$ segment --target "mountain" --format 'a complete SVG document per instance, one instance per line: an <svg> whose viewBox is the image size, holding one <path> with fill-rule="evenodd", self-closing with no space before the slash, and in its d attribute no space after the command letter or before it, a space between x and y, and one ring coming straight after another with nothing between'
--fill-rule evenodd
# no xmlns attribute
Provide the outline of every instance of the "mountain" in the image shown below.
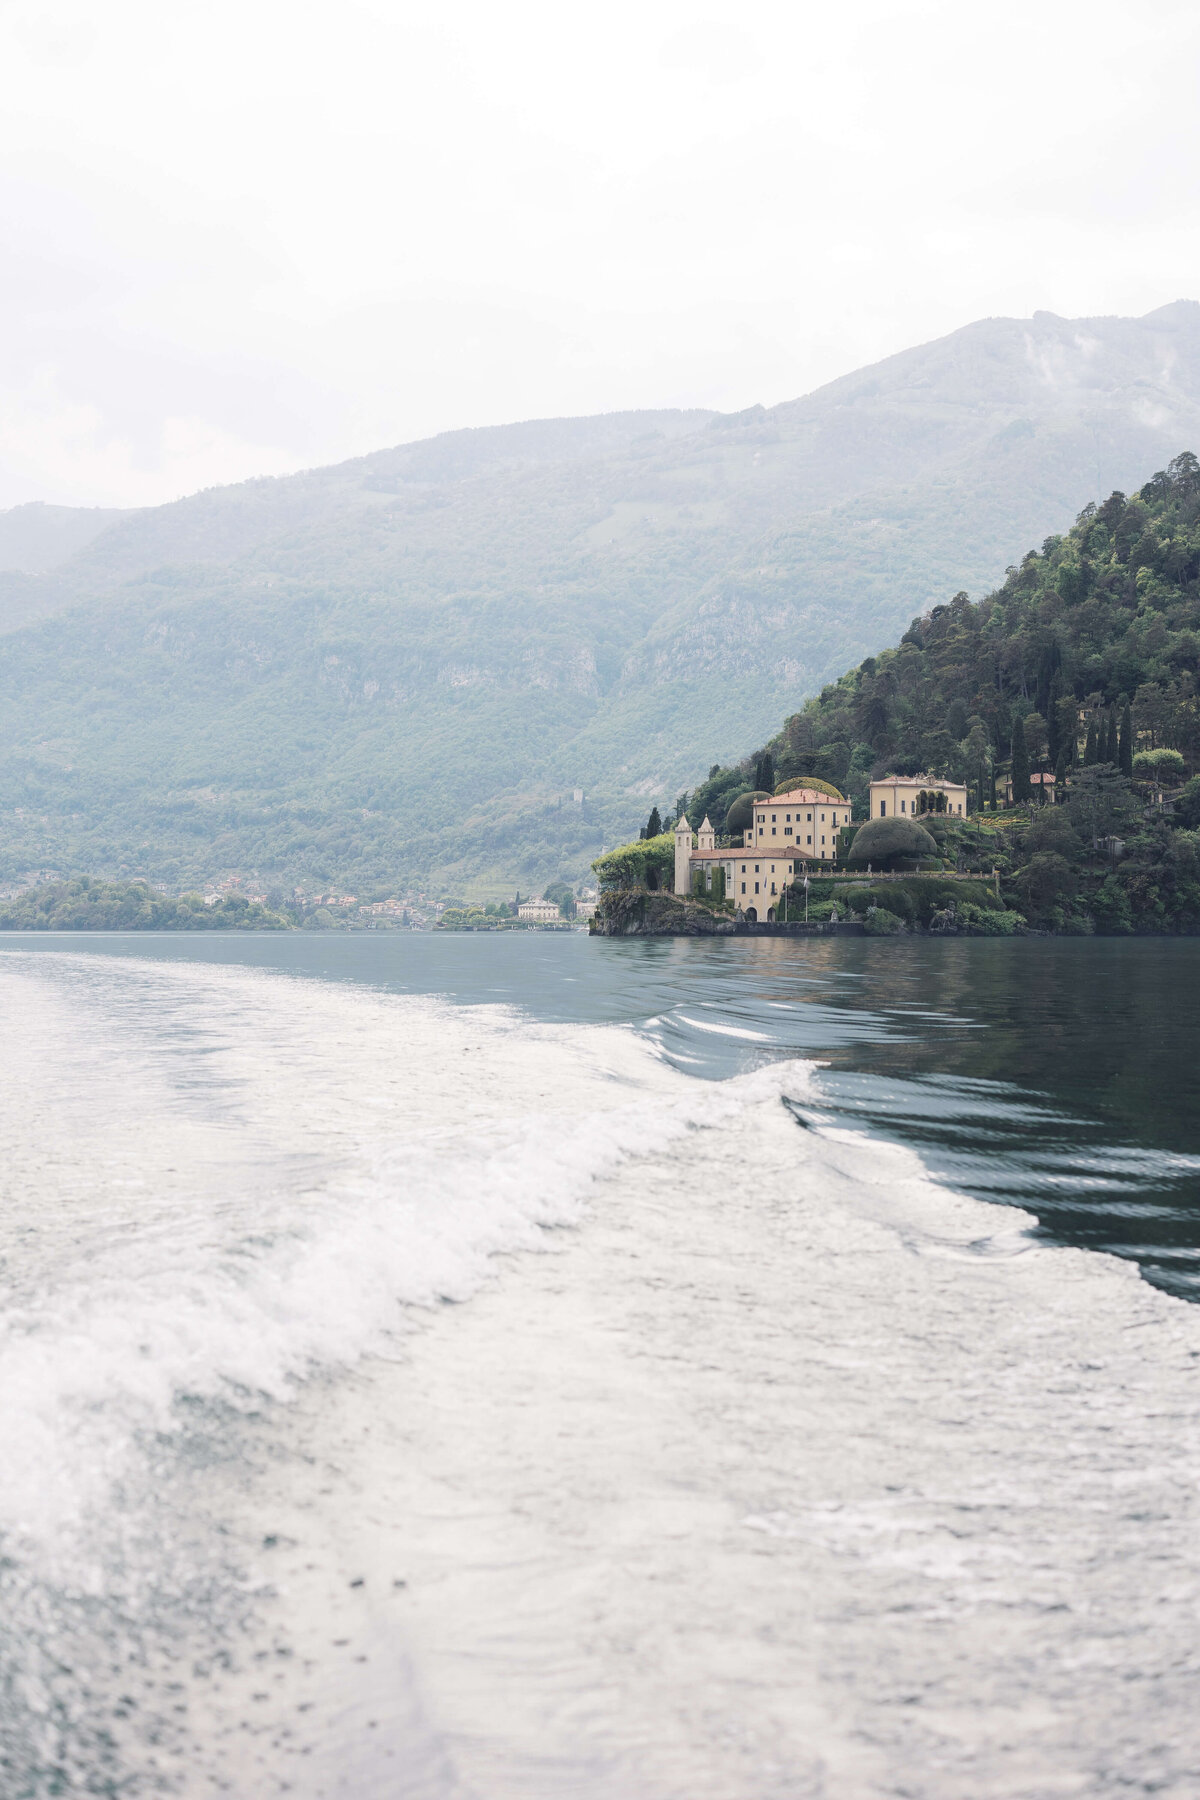
<svg viewBox="0 0 1200 1800"><path fill-rule="evenodd" d="M582 874L596 852L717 757L739 754L814 691L955 590L993 588L1018 544L1065 530L1093 492L1134 485L1200 437L1200 305L1181 301L1141 318L987 320L843 378L798 401L737 413L645 412L456 432L290 478L255 481L124 515L58 560L7 576L11 630L0 641L0 875L40 867L150 876L180 885L240 867L272 880L468 889Z"/></svg>

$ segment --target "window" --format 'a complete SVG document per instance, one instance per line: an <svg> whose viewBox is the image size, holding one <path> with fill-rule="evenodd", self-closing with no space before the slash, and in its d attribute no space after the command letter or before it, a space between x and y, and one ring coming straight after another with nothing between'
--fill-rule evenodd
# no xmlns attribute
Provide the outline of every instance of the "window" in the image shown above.
<svg viewBox="0 0 1200 1800"><path fill-rule="evenodd" d="M886 816L886 801L880 801L880 816Z"/></svg>
<svg viewBox="0 0 1200 1800"><path fill-rule="evenodd" d="M756 894L760 892L760 884L756 881L754 885L754 890Z"/></svg>
<svg viewBox="0 0 1200 1800"><path fill-rule="evenodd" d="M823 812L821 815L821 822L826 822L825 819L825 815Z"/></svg>
<svg viewBox="0 0 1200 1800"><path fill-rule="evenodd" d="M785 815L785 823L790 824L791 822L791 814L789 813Z"/></svg>
<svg viewBox="0 0 1200 1800"><path fill-rule="evenodd" d="M777 890L776 887L776 883L773 881L771 885L771 892L774 896Z"/></svg>
<svg viewBox="0 0 1200 1800"><path fill-rule="evenodd" d="M741 867L741 873L745 875L747 866L744 863Z"/></svg>
<svg viewBox="0 0 1200 1800"><path fill-rule="evenodd" d="M784 835L793 835L793 829L790 824L785 826Z"/></svg>
<svg viewBox="0 0 1200 1800"><path fill-rule="evenodd" d="M806 837L806 843L811 846L812 842L812 835L808 834Z"/></svg>
<svg viewBox="0 0 1200 1800"><path fill-rule="evenodd" d="M741 891L744 895L746 892L746 884L744 880L741 884Z"/></svg>
<svg viewBox="0 0 1200 1800"><path fill-rule="evenodd" d="M900 809L901 813L905 813L907 808L906 800L901 799L900 804Z"/></svg>
<svg viewBox="0 0 1200 1800"><path fill-rule="evenodd" d="M777 831L775 825L772 825L771 830L771 835L777 835Z"/></svg>
<svg viewBox="0 0 1200 1800"><path fill-rule="evenodd" d="M760 865L755 864L755 872L757 875L760 871Z"/></svg>
<svg viewBox="0 0 1200 1800"><path fill-rule="evenodd" d="M807 822L812 822L812 813L811 811L806 814L806 818Z"/></svg>
<svg viewBox="0 0 1200 1800"><path fill-rule="evenodd" d="M821 840L822 845L825 845L826 841L826 836L822 833Z"/></svg>

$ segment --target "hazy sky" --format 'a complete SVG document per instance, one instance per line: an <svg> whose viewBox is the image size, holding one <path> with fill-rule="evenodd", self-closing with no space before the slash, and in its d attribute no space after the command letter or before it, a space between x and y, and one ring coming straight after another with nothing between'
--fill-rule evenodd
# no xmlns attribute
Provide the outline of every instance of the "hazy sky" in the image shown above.
<svg viewBox="0 0 1200 1800"><path fill-rule="evenodd" d="M1143 312L1177 297L1200 297L1198 208L1200 9L1195 0L1010 0L993 7L941 3L609 0L607 4L256 0L0 0L0 202L4 226L0 306L0 507L35 498L105 505L150 503L207 485L324 462L456 426L639 406L768 404L987 314Z"/></svg>

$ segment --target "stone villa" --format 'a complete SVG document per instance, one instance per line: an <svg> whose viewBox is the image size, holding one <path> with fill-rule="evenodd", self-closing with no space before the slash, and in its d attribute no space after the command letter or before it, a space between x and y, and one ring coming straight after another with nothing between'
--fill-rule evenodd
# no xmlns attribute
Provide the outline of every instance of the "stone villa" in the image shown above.
<svg viewBox="0 0 1200 1800"><path fill-rule="evenodd" d="M773 915L777 899L806 863L835 862L837 831L852 820L850 803L812 789L799 788L762 801L756 806L751 827L744 834L742 848L716 848L715 833L707 815L695 836L685 815L675 827L675 894L691 893L696 869L703 870L706 886L711 885L712 871L720 865L724 870L726 895L752 920Z"/></svg>
<svg viewBox="0 0 1200 1800"><path fill-rule="evenodd" d="M920 816L919 799L922 792L929 794L945 793L946 798L945 815L961 817L967 813L967 790L964 784L925 776L896 776L892 775L870 782L870 818L905 816Z"/></svg>

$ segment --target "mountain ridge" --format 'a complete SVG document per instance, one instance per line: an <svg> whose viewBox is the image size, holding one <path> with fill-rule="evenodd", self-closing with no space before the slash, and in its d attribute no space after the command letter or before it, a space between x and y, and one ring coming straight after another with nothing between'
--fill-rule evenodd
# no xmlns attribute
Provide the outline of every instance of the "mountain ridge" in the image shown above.
<svg viewBox="0 0 1200 1800"><path fill-rule="evenodd" d="M124 517L46 575L0 577L19 588L25 618L0 643L0 870L51 866L192 881L234 868L274 871L280 879L456 887L575 875L653 799L695 782L703 757L739 755L803 700L934 602L962 588L989 590L1028 539L1065 529L1094 492L1132 486L1200 436L1200 305L1178 301L1143 318L985 320L847 375L799 399L728 415L668 410L480 428L379 451L330 468L218 489Z"/></svg>

